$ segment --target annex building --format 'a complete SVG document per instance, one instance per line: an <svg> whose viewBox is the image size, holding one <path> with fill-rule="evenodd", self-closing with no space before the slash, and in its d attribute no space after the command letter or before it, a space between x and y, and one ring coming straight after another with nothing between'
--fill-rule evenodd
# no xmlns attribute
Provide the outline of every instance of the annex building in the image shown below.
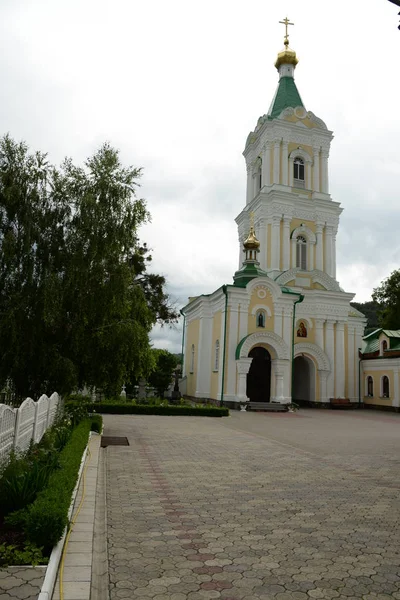
<svg viewBox="0 0 400 600"><path fill-rule="evenodd" d="M342 207L330 197L328 172L329 152L333 135L322 120L306 108L296 86L294 75L298 61L295 52L290 49L286 33L283 49L278 55L275 65L279 75L278 85L267 114L260 117L254 130L248 136L243 154L246 162L247 184L246 203L236 219L239 242L239 265L231 284L223 285L210 294L192 298L182 310L184 317L184 359L183 372L186 395L191 398L221 401L232 406L242 401L287 403L298 400L327 404L331 398L347 398L352 402L359 402L359 350L361 346L365 320L362 314L349 305L355 294L344 292L336 279L336 239Z"/></svg>

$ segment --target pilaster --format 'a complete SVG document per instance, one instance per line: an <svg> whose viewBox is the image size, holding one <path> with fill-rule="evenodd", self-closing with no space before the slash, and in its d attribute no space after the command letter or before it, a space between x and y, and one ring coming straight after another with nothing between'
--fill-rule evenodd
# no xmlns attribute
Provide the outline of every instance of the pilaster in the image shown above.
<svg viewBox="0 0 400 600"><path fill-rule="evenodd" d="M284 271L290 269L290 227L291 217L287 216L284 216L283 221L283 261L282 268Z"/></svg>
<svg viewBox="0 0 400 600"><path fill-rule="evenodd" d="M314 174L313 187L314 191L319 192L320 190L320 149L319 147L315 147L313 148L314 160Z"/></svg>
<svg viewBox="0 0 400 600"><path fill-rule="evenodd" d="M271 252L271 270L280 270L280 223L281 219L280 216L272 216L272 229Z"/></svg>
<svg viewBox="0 0 400 600"><path fill-rule="evenodd" d="M262 178L263 186L268 186L271 184L270 179L270 175L271 153L271 145L268 141L264 147L262 158Z"/></svg>
<svg viewBox="0 0 400 600"><path fill-rule="evenodd" d="M253 198L253 185L252 168L251 166L248 162L246 165L247 177L247 181L246 200L246 204L249 204Z"/></svg>
<svg viewBox="0 0 400 600"><path fill-rule="evenodd" d="M325 228L325 271L328 275L332 277L332 242L333 230L332 226L328 225Z"/></svg>
<svg viewBox="0 0 400 600"><path fill-rule="evenodd" d="M280 182L280 141L275 141L274 144L274 154L273 175L273 183L275 183L279 184Z"/></svg>
<svg viewBox="0 0 400 600"><path fill-rule="evenodd" d="M287 186L288 184L288 142L283 140L282 145L282 184Z"/></svg>
<svg viewBox="0 0 400 600"><path fill-rule="evenodd" d="M316 319L315 322L315 339L316 345L317 345L323 350L325 350L324 345L324 320L320 319Z"/></svg>
<svg viewBox="0 0 400 600"><path fill-rule="evenodd" d="M235 353L238 342L239 309L237 301L234 301L229 307L229 332L227 352L227 377L226 394L230 396L236 394L236 370Z"/></svg>
<svg viewBox="0 0 400 600"><path fill-rule="evenodd" d="M335 321L328 319L325 324L325 351L329 359L331 367L331 371L327 378L327 397L329 398L334 397L335 393L334 384L335 386L335 380L334 375L336 366L335 365L334 340L334 325Z"/></svg>
<svg viewBox="0 0 400 600"><path fill-rule="evenodd" d="M253 359L251 358L242 358L236 362L237 371L238 375L238 388L237 399L240 401L247 401L248 399L246 395L247 379L247 375L250 369L251 364Z"/></svg>
<svg viewBox="0 0 400 600"><path fill-rule="evenodd" d="M323 225L317 222L316 225L316 269L323 271L323 260L324 256L323 249Z"/></svg>
<svg viewBox="0 0 400 600"><path fill-rule="evenodd" d="M345 398L345 354L344 331L344 322L336 322L336 333L335 356L335 394L337 398Z"/></svg>

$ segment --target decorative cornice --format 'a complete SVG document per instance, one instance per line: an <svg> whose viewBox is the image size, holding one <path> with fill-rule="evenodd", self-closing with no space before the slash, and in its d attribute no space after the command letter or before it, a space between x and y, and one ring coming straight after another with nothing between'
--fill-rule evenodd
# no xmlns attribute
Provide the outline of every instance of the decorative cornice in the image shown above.
<svg viewBox="0 0 400 600"><path fill-rule="evenodd" d="M240 359L248 357L248 355L253 346L260 344L265 344L271 347L274 351L278 359L289 360L290 356L289 348L282 338L273 332L266 331L264 332L254 333L249 335L244 341L240 349Z"/></svg>

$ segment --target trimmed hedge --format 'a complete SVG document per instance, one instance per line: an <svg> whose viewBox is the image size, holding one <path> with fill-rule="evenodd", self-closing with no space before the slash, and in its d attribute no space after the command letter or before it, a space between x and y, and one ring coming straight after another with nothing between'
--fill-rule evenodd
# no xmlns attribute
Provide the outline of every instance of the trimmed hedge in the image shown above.
<svg viewBox="0 0 400 600"><path fill-rule="evenodd" d="M61 452L59 460L60 468L51 474L47 487L39 493L35 501L22 514L23 529L28 539L39 547L44 547L45 551L52 548L61 538L68 521L68 511L70 506L72 493L76 483L83 453L88 442L88 438L92 423L90 419L85 419L74 429L68 442Z"/></svg>
<svg viewBox="0 0 400 600"><path fill-rule="evenodd" d="M176 406L172 405L164 406L137 404L110 404L101 402L87 405L89 412L93 412L107 414L137 414L152 415L175 416L191 416L218 417L229 416L229 411L226 407L203 406L199 407L185 406Z"/></svg>

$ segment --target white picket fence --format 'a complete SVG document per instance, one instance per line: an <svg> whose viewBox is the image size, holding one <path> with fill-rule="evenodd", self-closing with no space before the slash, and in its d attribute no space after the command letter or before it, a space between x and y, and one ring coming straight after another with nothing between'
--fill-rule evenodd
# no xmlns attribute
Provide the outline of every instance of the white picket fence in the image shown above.
<svg viewBox="0 0 400 600"><path fill-rule="evenodd" d="M40 441L44 433L53 424L60 402L60 396L55 392L49 397L42 395L37 402L28 397L19 408L12 408L7 405L0 404L0 460L6 456L13 450L27 450L32 439L35 443Z"/></svg>

